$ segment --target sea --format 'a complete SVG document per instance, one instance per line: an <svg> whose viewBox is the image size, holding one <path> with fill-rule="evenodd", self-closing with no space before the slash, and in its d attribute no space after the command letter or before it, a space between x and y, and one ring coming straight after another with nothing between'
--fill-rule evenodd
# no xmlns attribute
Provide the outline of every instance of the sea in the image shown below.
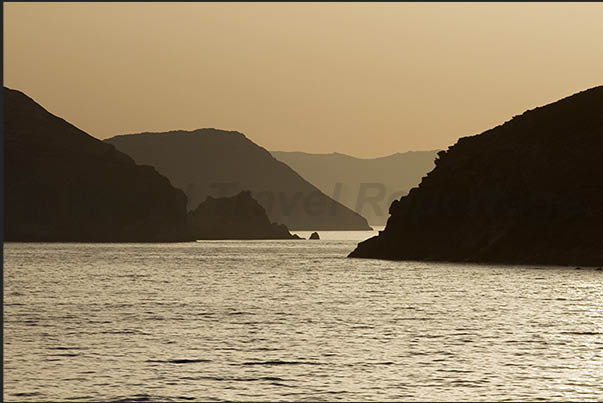
<svg viewBox="0 0 603 403"><path fill-rule="evenodd" d="M358 242L377 232L319 232L321 240L203 241L185 243L139 244L4 243L4 401L88 401L115 402L176 401L566 401L600 401L603 395L603 271L593 268L439 263L346 258ZM311 232L296 232L307 238Z"/></svg>

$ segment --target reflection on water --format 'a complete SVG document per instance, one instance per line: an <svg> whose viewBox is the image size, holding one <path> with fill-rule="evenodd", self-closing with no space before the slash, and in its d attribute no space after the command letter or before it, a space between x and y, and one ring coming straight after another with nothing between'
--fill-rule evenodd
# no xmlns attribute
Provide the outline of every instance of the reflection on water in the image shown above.
<svg viewBox="0 0 603 403"><path fill-rule="evenodd" d="M74 400L114 401L127 400L372 400L598 400L603 394L603 271L570 268L466 265L346 259L358 236L342 233L315 241L218 241L177 244L5 244L4 398L9 401Z"/></svg>

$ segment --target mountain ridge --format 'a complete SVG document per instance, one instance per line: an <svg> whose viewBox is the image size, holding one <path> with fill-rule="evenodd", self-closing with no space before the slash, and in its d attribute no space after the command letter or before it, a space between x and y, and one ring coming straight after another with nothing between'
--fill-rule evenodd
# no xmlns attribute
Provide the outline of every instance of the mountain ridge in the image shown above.
<svg viewBox="0 0 603 403"><path fill-rule="evenodd" d="M395 153L387 156L371 159L358 158L339 153L317 154L298 152L280 152L272 151L272 155L291 167L326 194L331 194L349 208L366 217L370 224L378 226L385 225L387 218L387 210L393 200L407 193L412 187L417 185L425 174L434 167L434 161L436 157L436 151L411 151L403 153Z"/></svg>
<svg viewBox="0 0 603 403"><path fill-rule="evenodd" d="M322 157L337 156L349 158L354 160L363 161L367 161L384 160L401 156L423 153L434 152L442 151L441 149L435 149L431 150L413 150L402 152L397 152L383 156L377 157L359 157L344 153L337 152L325 153L316 153L301 151L293 151L273 150L269 153L276 154L285 154L298 155L313 156Z"/></svg>
<svg viewBox="0 0 603 403"><path fill-rule="evenodd" d="M154 166L160 172L170 178L171 182L186 193L189 199L188 209L192 210L209 195L216 197L229 197L243 190L251 190L255 199L263 206L272 221L281 223L292 229L331 229L335 230L358 229L370 229L365 219L326 195L286 164L273 157L268 150L252 141L240 132L204 128L188 131L152 132L119 135L104 140L134 158L137 162Z"/></svg>

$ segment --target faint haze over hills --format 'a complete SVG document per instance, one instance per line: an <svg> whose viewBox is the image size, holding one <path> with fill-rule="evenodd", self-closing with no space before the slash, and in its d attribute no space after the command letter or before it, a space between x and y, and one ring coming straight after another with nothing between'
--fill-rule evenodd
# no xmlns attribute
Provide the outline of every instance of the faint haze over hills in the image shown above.
<svg viewBox="0 0 603 403"><path fill-rule="evenodd" d="M434 162L438 149L434 151L425 151L398 153L374 159L362 159L339 153L323 154L312 154L301 152L286 152L272 151L271 154L277 159L287 164L303 177L316 186L324 193L333 197L343 204L367 218L369 224L380 226L385 224L389 215L388 210L392 201L406 195L409 190L420 183L422 177L434 168Z"/></svg>
<svg viewBox="0 0 603 403"><path fill-rule="evenodd" d="M337 151L361 157L388 155L393 150L443 149L460 137L479 133L516 113L598 84L603 70L603 3L510 3L379 3L302 3L23 3L4 3L4 85L23 90L59 116L69 116L74 125L100 139L123 133L216 127L243 132L270 150L301 150L314 153Z"/></svg>

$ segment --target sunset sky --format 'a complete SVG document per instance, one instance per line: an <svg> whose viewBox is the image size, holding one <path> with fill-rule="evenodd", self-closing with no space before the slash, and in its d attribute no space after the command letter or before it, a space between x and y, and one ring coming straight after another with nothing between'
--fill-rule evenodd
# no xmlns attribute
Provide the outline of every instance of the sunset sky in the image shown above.
<svg viewBox="0 0 603 403"><path fill-rule="evenodd" d="M376 157L398 152L446 148L460 137L477 134L530 109L603 83L603 3L511 3L426 3L296 3L4 3L4 86L23 91L50 111L100 139L126 133L209 127L240 131L269 150L346 153L360 157Z"/></svg>

